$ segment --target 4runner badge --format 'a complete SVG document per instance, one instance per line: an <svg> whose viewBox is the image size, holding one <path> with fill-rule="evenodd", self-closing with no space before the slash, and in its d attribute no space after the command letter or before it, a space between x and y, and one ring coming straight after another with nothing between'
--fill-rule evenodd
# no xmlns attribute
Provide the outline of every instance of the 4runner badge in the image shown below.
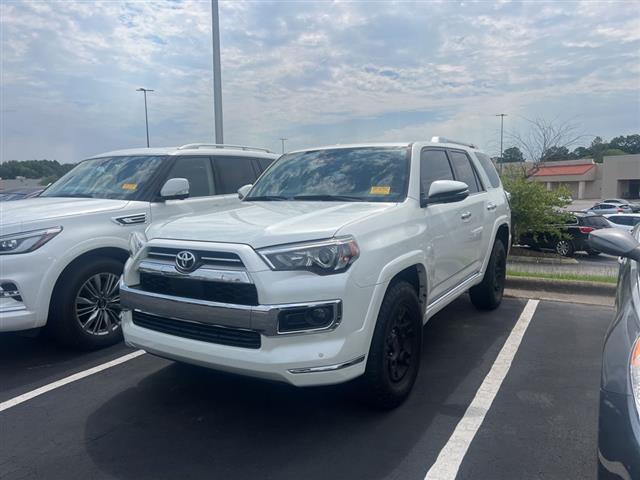
<svg viewBox="0 0 640 480"><path fill-rule="evenodd" d="M181 251L176 254L175 262L177 270L182 271L180 272L188 273L194 270L196 265L196 256L192 252L188 251Z"/></svg>

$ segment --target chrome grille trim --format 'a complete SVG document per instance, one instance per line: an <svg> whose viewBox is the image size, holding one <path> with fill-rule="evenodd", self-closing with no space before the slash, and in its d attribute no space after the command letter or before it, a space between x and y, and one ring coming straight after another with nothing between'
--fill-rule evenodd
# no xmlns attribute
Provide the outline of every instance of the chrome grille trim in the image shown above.
<svg viewBox="0 0 640 480"><path fill-rule="evenodd" d="M239 283L248 284L253 283L247 272L243 270L232 270L207 268L203 266L190 273L182 273L177 270L174 263L157 262L148 260L144 260L139 263L138 270L143 272L188 279L215 282Z"/></svg>

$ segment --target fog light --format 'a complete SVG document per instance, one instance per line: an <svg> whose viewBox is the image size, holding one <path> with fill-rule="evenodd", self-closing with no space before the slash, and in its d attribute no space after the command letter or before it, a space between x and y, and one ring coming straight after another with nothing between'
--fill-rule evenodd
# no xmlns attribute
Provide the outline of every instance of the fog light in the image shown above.
<svg viewBox="0 0 640 480"><path fill-rule="evenodd" d="M340 304L329 304L327 305L319 305L304 307L289 308L280 312L278 318L278 333L286 333L317 330L327 328L340 320Z"/></svg>
<svg viewBox="0 0 640 480"><path fill-rule="evenodd" d="M0 284L0 298L11 298L17 301L22 301L20 293L17 286L13 283L9 282L5 282Z"/></svg>

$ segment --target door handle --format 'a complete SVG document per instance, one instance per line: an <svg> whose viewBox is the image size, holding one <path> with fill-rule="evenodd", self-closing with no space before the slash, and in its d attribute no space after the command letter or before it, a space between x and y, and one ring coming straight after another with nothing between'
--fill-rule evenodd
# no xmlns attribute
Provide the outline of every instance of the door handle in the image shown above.
<svg viewBox="0 0 640 480"><path fill-rule="evenodd" d="M486 208L487 208L488 211L492 211L496 209L497 207L497 205L493 203L489 202L491 203L488 203Z"/></svg>
<svg viewBox="0 0 640 480"><path fill-rule="evenodd" d="M471 212L466 212L462 214L460 218L463 220L468 220L472 216Z"/></svg>

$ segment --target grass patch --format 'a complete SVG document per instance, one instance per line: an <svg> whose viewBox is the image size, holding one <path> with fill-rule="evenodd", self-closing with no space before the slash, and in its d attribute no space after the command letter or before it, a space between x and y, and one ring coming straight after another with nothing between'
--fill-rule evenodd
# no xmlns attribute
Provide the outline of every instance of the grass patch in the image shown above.
<svg viewBox="0 0 640 480"><path fill-rule="evenodd" d="M535 272L529 272L509 270L507 272L507 276L516 277L524 277L545 279L573 281L585 281L602 283L617 284L617 277L614 277L598 275L593 276L568 273L557 273Z"/></svg>

